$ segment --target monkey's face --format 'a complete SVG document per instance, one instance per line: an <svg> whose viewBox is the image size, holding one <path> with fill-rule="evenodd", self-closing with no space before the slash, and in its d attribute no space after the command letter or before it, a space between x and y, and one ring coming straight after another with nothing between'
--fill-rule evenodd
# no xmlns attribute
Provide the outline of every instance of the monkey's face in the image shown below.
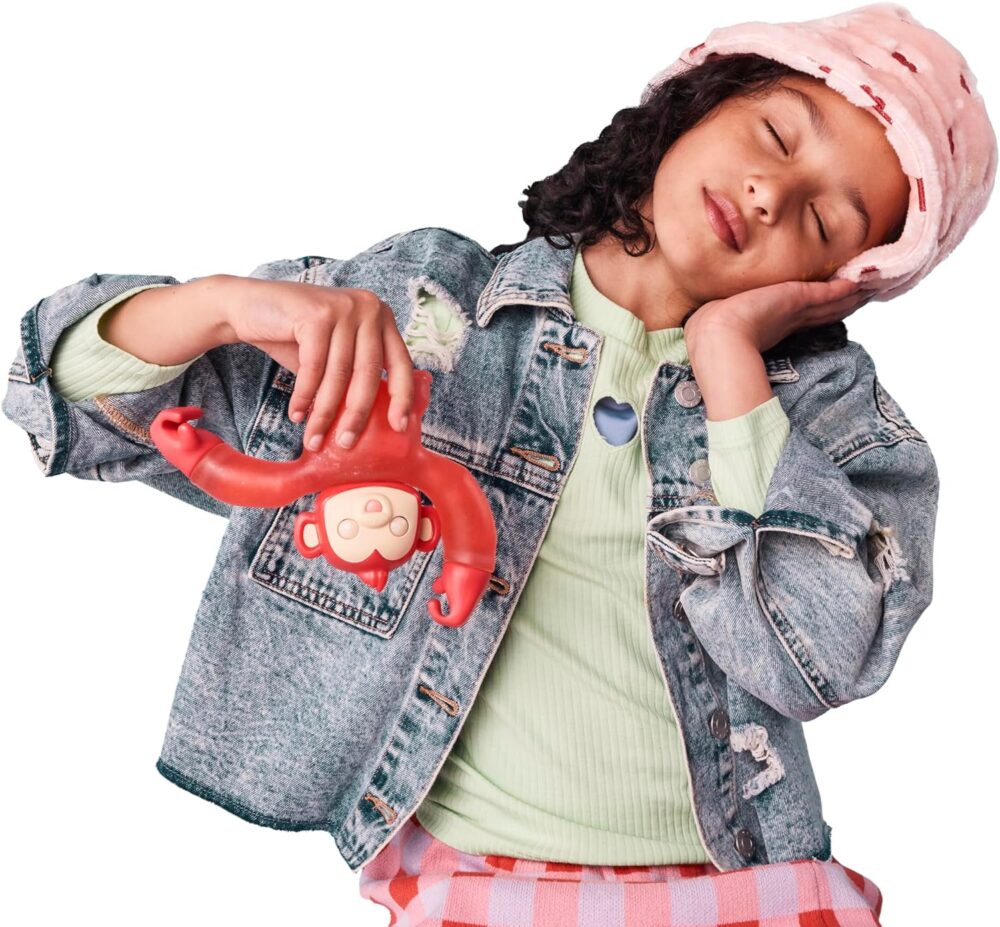
<svg viewBox="0 0 1000 927"><path fill-rule="evenodd" d="M428 518L419 519L419 498L411 492L390 486L372 485L341 491L327 498L320 513L326 537L337 556L350 563L361 563L375 551L388 561L393 561L410 555L418 541L417 532L419 526L421 540L426 540L433 532L433 526ZM320 541L314 525L305 525L304 540L310 548L320 545Z"/></svg>

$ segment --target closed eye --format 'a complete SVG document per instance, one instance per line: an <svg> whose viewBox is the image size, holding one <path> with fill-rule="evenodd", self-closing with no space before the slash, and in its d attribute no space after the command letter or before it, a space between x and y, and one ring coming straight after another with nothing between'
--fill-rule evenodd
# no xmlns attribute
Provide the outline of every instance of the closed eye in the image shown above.
<svg viewBox="0 0 1000 927"><path fill-rule="evenodd" d="M770 122L765 119L765 125L772 136L776 139L786 157L789 153L782 140Z"/></svg>
<svg viewBox="0 0 1000 927"><path fill-rule="evenodd" d="M781 138L776 131L770 121L764 120L766 126L769 133L775 138L786 157L789 153ZM810 205L816 218L820 234L823 241L828 243L829 240L826 234L825 229L820 216L816 211L814 206Z"/></svg>

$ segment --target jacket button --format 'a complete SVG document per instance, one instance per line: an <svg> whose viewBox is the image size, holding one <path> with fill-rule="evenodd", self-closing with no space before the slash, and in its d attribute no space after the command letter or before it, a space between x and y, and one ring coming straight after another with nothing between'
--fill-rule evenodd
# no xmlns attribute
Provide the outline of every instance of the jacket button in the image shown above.
<svg viewBox="0 0 1000 927"><path fill-rule="evenodd" d="M679 404L685 407L695 407L702 399L702 395L696 381L692 379L679 382L675 387L674 392L674 397Z"/></svg>
<svg viewBox="0 0 1000 927"><path fill-rule="evenodd" d="M730 735L730 723L727 713L721 709L717 709L712 712L709 721L709 729L713 736L720 740L727 740Z"/></svg>
<svg viewBox="0 0 1000 927"><path fill-rule="evenodd" d="M700 458L692 463L689 468L689 477L696 483L702 484L707 482L710 477L710 466L707 458Z"/></svg>
<svg viewBox="0 0 1000 927"><path fill-rule="evenodd" d="M673 613L675 618L680 622L687 622L688 618L679 598L675 600L673 607Z"/></svg>
<svg viewBox="0 0 1000 927"><path fill-rule="evenodd" d="M744 828L738 831L735 836L735 845L737 850L745 860L749 860L753 858L755 854L755 841L750 831Z"/></svg>

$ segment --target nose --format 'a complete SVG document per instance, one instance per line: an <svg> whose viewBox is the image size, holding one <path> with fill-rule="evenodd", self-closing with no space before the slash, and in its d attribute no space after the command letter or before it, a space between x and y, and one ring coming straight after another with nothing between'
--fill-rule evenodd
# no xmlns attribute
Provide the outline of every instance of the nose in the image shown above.
<svg viewBox="0 0 1000 927"><path fill-rule="evenodd" d="M393 509L391 501L387 496L376 491L369 490L358 518L365 527L373 529L381 528L390 521L393 515Z"/></svg>
<svg viewBox="0 0 1000 927"><path fill-rule="evenodd" d="M765 217L771 217L773 212L773 207L771 191L771 184L761 181L749 185L749 191L751 198L751 213L758 219L762 213Z"/></svg>
<svg viewBox="0 0 1000 927"><path fill-rule="evenodd" d="M759 179L747 185L747 192L749 193L750 213L754 220L770 224L778 220L786 210L794 210L796 202L805 195L804 190L800 192L801 182L791 177Z"/></svg>

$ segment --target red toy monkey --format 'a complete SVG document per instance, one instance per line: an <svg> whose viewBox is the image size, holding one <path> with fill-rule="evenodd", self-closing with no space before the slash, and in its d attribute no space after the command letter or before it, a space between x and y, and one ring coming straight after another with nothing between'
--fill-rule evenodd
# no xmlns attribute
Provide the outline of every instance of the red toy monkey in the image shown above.
<svg viewBox="0 0 1000 927"><path fill-rule="evenodd" d="M444 545L444 569L431 588L448 599L448 615L443 614L439 599L431 599L427 606L433 620L452 628L464 623L478 603L495 568L496 530L488 500L474 477L461 465L421 445L421 422L429 403L431 375L427 370L414 370L414 403L406 431L398 433L388 425L388 381L382 378L368 422L352 448L342 449L334 440L339 413L317 452L304 448L298 460L287 462L266 461L237 452L211 431L187 423L203 414L199 406L183 406L161 410L150 425L150 436L163 455L206 493L232 505L277 508L309 493L318 493L315 510L300 513L295 520L295 543L301 555L312 558L322 554L335 567L353 572L380 592L390 571L408 560L415 550L431 551L441 538ZM424 492L433 504L421 505L419 491Z"/></svg>

